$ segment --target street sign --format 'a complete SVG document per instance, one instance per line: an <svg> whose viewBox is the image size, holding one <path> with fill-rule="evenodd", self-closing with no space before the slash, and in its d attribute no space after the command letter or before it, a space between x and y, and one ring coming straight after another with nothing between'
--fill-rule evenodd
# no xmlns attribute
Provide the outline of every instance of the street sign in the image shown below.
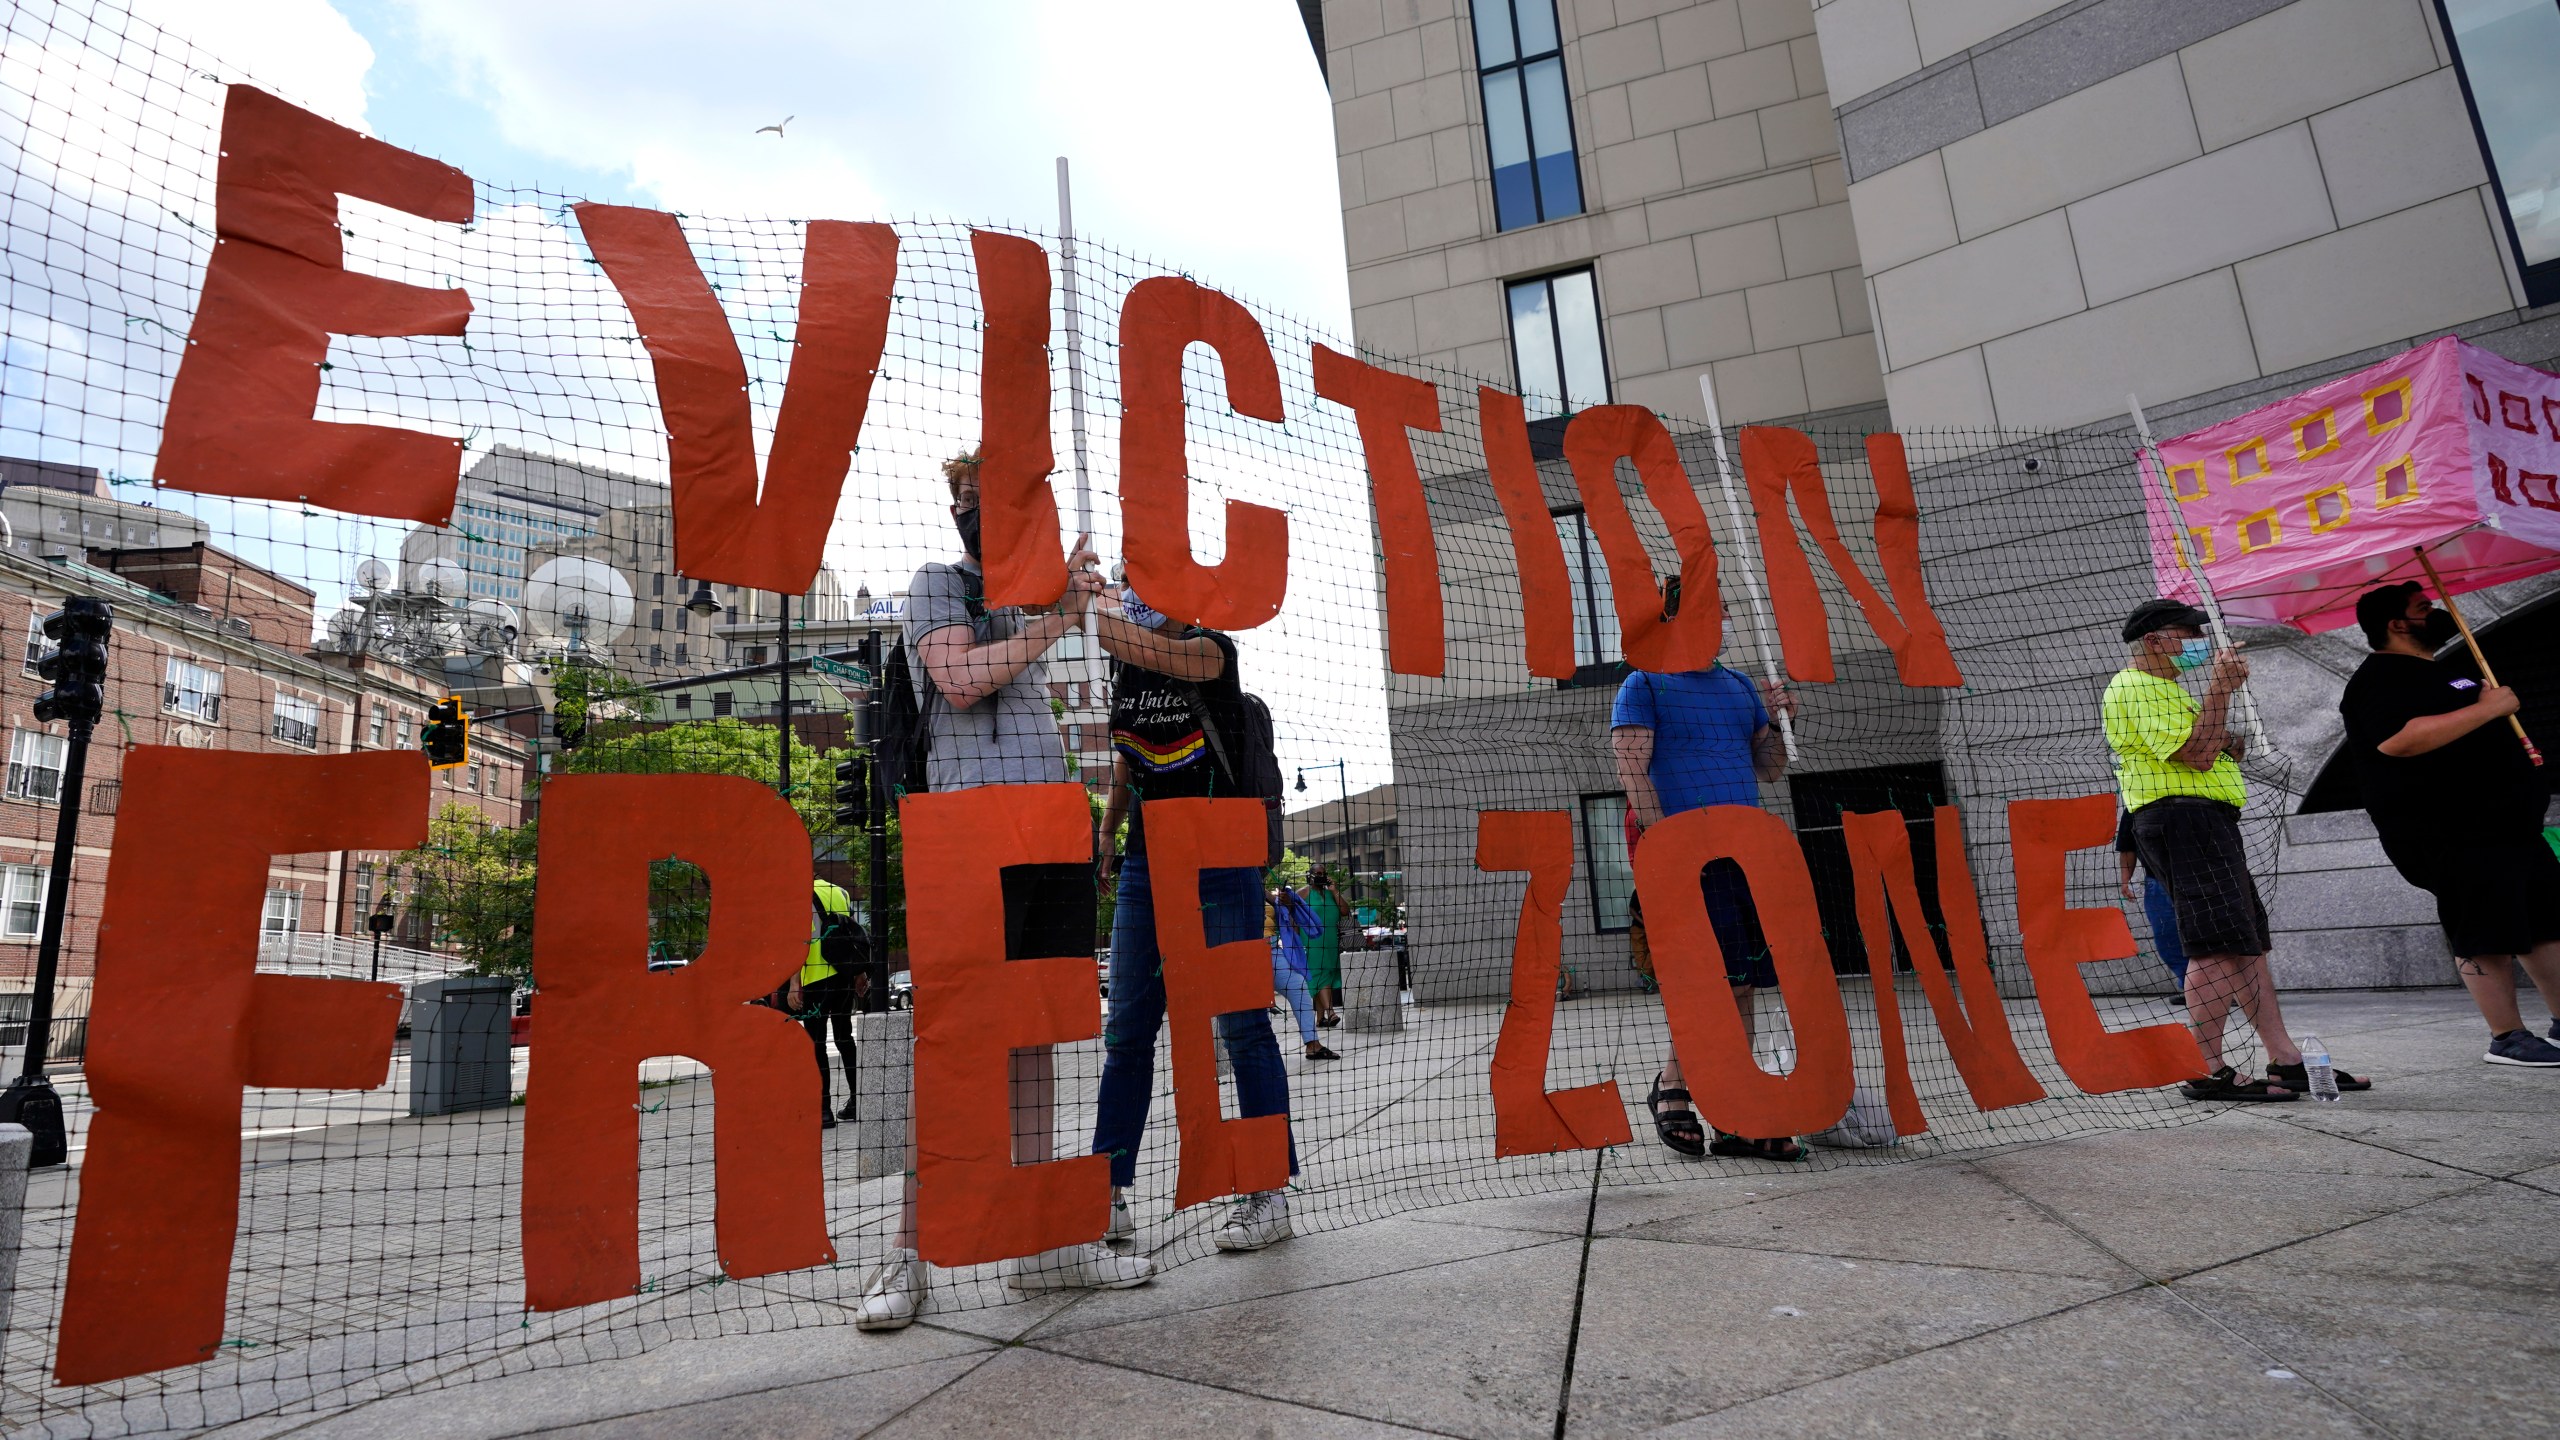
<svg viewBox="0 0 2560 1440"><path fill-rule="evenodd" d="M809 662L814 669L860 687L869 687L873 681L872 672L864 666L836 661L821 657L812 657Z"/></svg>

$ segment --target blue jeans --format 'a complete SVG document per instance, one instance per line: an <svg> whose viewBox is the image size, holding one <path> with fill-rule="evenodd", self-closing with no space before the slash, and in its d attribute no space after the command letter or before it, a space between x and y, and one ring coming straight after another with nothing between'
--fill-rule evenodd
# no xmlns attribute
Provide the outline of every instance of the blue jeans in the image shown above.
<svg viewBox="0 0 2560 1440"><path fill-rule="evenodd" d="M2188 962L2178 931L2174 904L2165 886L2157 879L2146 874L2144 888L2144 908L2154 936L2156 949L2161 959L2183 986Z"/></svg>
<svg viewBox="0 0 2560 1440"><path fill-rule="evenodd" d="M1274 993L1286 998L1298 1025L1302 1044L1313 1045L1317 1037L1316 1014L1306 972L1292 965L1285 950L1276 944L1272 946Z"/></svg>
<svg viewBox="0 0 2560 1440"><path fill-rule="evenodd" d="M1104 1030L1106 1054L1099 1086L1094 1153L1110 1156L1111 1184L1124 1188L1134 1183L1136 1163L1153 1093L1155 1044L1167 1010L1149 870L1144 855L1126 856L1119 874L1113 931L1109 1005ZM1215 1024L1232 1062L1241 1117L1288 1114L1287 1078L1268 1014L1258 1009L1217 1016ZM1210 946L1262 938L1263 903L1259 870L1242 868L1203 871L1200 886L1205 937ZM1291 1174L1297 1169L1293 1134L1290 1143Z"/></svg>

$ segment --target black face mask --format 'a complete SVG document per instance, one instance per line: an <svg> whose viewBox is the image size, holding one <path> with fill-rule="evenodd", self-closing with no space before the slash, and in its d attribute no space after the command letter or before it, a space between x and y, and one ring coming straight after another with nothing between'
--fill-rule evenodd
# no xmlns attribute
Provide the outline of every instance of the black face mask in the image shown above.
<svg viewBox="0 0 2560 1440"><path fill-rule="evenodd" d="M973 559L981 559L981 513L978 507L973 506L955 513L954 521L966 554Z"/></svg>
<svg viewBox="0 0 2560 1440"><path fill-rule="evenodd" d="M2430 609L2426 617L2411 633L2417 641L2431 651L2438 650L2451 643L2460 634L2458 625L2450 612L2440 607Z"/></svg>

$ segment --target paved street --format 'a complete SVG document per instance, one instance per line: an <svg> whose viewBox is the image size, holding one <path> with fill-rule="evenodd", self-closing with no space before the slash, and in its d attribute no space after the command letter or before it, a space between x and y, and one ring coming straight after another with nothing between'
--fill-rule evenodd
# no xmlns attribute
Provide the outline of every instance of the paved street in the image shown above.
<svg viewBox="0 0 2560 1440"><path fill-rule="evenodd" d="M855 1333L841 1307L782 1281L677 1294L581 1318L592 1363L528 1366L531 1351L418 1376L410 1392L323 1417L271 1417L218 1432L237 1436L778 1435L1195 1434L1548 1436L1571 1435L2301 1435L2482 1436L2547 1434L2560 1399L2560 1075L2482 1066L2480 1025L2458 993L2434 991L2292 997L2293 1018L2381 1086L2337 1105L2242 1108L2183 1128L2122 1131L1896 1165L1765 1171L1441 1206L1298 1239L1257 1256L1203 1255L1140 1290L936 1313L898 1336ZM786 1320L769 1306L797 1306L804 1328L749 1334ZM579 1330L545 1342L576 1354Z"/></svg>

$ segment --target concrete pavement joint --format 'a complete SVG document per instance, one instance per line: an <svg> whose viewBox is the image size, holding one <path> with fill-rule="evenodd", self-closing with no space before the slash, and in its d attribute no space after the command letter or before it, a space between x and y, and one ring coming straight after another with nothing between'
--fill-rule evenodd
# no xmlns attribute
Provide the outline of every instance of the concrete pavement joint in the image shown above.
<svg viewBox="0 0 2560 1440"><path fill-rule="evenodd" d="M1562 1368L1554 1431L1555 1440L1563 1440L1566 1434L1594 1234L1601 1177L1611 1147L1601 1147L1595 1155L1565 1355Z"/></svg>
<svg viewBox="0 0 2560 1440"><path fill-rule="evenodd" d="M2245 1349L2290 1372L2306 1386L2339 1407L2367 1421L2384 1435L2397 1437L2403 1434L2312 1377L2302 1366L2290 1363L2254 1338L2228 1324L2175 1288L2174 1282L2331 1235L2447 1197L2442 1196L2331 1227L2315 1233L2163 1279L2154 1276L2049 1205L2016 1189L1994 1174L1983 1172L1986 1178L2071 1231L2145 1280L2147 1288L2155 1289Z"/></svg>
<svg viewBox="0 0 2560 1440"><path fill-rule="evenodd" d="M1464 1432L1442 1430L1408 1420L1389 1419L1304 1400L1269 1395L1234 1385L1156 1370L1125 1362L1047 1349L1040 1345L1027 1343L1021 1347L1058 1359L1116 1369L1151 1378L1218 1391L1268 1403L1280 1404L1374 1424L1388 1424L1420 1433L1448 1436L1453 1440L1477 1440Z"/></svg>

